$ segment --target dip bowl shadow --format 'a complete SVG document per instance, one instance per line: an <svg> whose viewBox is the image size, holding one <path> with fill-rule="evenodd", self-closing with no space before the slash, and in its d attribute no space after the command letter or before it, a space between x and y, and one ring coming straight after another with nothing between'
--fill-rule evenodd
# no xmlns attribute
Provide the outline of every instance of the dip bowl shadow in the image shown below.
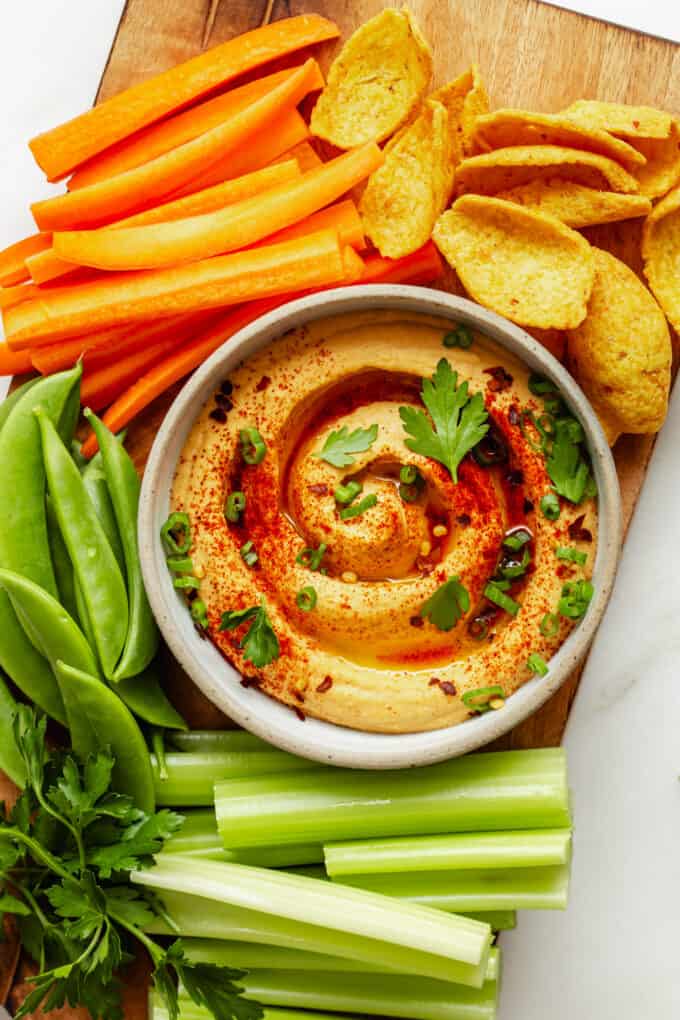
<svg viewBox="0 0 680 1020"><path fill-rule="evenodd" d="M238 724L280 748L324 764L367 769L388 769L427 765L467 753L493 741L533 714L555 693L586 654L611 595L622 538L621 503L616 470L606 438L586 397L562 365L544 348L520 328L468 300L440 291L403 285L367 285L342 288L301 298L256 320L213 354L185 385L168 412L155 439L144 474L139 513L139 533L143 575L151 605L164 638L176 658L202 692ZM587 614L551 660L546 678L534 677L508 699L503 709L477 716L455 726L425 732L394 734L363 732L308 717L303 722L287 707L253 687L242 687L240 673L225 660L211 642L200 637L179 594L174 589L158 534L169 513L170 495L176 464L198 412L223 380L240 362L289 330L321 317L378 309L397 310L451 319L484 333L536 371L554 381L583 427L599 492L599 537L593 576L595 592Z"/></svg>

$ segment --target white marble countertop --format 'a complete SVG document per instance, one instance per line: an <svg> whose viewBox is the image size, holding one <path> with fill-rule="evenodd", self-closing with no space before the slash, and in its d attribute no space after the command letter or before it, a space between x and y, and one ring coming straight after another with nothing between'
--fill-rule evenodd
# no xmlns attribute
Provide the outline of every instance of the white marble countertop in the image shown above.
<svg viewBox="0 0 680 1020"><path fill-rule="evenodd" d="M676 392L669 419L659 442L627 542L612 603L601 628L574 707L566 738L576 818L575 860L570 906L565 914L521 914L517 931L504 937L506 961L501 1020L676 1020L680 1017L680 970L677 947L680 916L680 593L680 546L677 521L680 502L680 393ZM3 147L0 155L1 247L31 230L28 203L48 191L24 144L28 137L80 111L92 102L123 5L123 0L19 0L3 13L0 92L3 96ZM668 36L676 29L678 6L665 0L650 0L636 9L637 26L654 32L660 10L667 16ZM596 1L583 0L578 9L597 10Z"/></svg>

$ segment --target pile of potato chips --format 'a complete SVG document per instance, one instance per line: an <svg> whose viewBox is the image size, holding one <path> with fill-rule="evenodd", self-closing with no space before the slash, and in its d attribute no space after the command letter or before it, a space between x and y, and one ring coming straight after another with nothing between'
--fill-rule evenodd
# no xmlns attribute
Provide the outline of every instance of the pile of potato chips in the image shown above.
<svg viewBox="0 0 680 1020"><path fill-rule="evenodd" d="M555 115L510 109L491 110L478 68L474 66L446 86L428 94L432 70L431 51L408 9L387 9L368 21L346 42L332 66L311 120L313 134L342 150L372 139L384 143L385 162L370 178L359 203L367 237L383 256L395 258L412 253L432 237L458 278L463 293L528 330L559 356L565 350L568 365L593 403L612 444L622 432L647 433L658 431L666 414L671 377L672 345L667 321L680 333L680 122L670 114L650 108L581 99ZM630 224L635 251L626 263L591 243L600 224ZM639 265L651 290L634 271Z"/></svg>

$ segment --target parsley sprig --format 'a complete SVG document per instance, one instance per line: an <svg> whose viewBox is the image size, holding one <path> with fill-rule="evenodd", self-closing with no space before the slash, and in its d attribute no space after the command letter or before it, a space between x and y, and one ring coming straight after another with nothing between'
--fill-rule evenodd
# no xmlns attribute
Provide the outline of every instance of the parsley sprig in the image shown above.
<svg viewBox="0 0 680 1020"><path fill-rule="evenodd" d="M46 1012L68 1005L87 1007L93 1020L123 1020L117 970L131 959L135 941L146 949L152 961L154 982L172 1020L178 1020L178 981L195 1002L210 1009L217 1020L256 1020L263 1015L259 1005L242 999L236 983L244 972L187 961L180 939L164 948L143 931L157 916L174 926L156 895L128 885L128 872L149 868L165 840L183 824L183 817L165 809L149 815L135 806L130 798L110 790L114 759L106 749L80 762L67 752L47 750L45 743L46 718L26 706L19 706L14 723L15 741L26 767L27 785L8 817L0 810L0 882L6 890L0 896L0 913L15 914L24 947L40 966L32 989L15 1015L18 1019L41 1008Z"/></svg>
<svg viewBox="0 0 680 1020"><path fill-rule="evenodd" d="M421 607L421 616L429 619L439 630L450 631L470 608L470 597L468 591L457 576L453 576L440 585Z"/></svg>
<svg viewBox="0 0 680 1020"><path fill-rule="evenodd" d="M240 642L240 646L244 652L244 658L257 668L261 668L276 660L280 654L280 645L272 626L263 601L260 605L240 610L228 611L223 614L220 625L220 631L231 631L236 629L246 622L251 623L249 628Z"/></svg>
<svg viewBox="0 0 680 1020"><path fill-rule="evenodd" d="M399 412L405 430L411 438L405 440L406 446L414 452L438 461L448 468L455 483L457 483L457 469L464 456L484 437L488 430L487 414L482 395L478 393L469 397L467 381L458 386L458 376L446 358L441 358L431 380L424 380L421 395L431 419L420 409L409 406L400 407Z"/></svg>
<svg viewBox="0 0 680 1020"><path fill-rule="evenodd" d="M348 467L355 463L354 454L365 452L372 446L378 436L378 424L373 424L366 429L358 428L350 433L346 425L341 428L330 433L317 457L338 468Z"/></svg>

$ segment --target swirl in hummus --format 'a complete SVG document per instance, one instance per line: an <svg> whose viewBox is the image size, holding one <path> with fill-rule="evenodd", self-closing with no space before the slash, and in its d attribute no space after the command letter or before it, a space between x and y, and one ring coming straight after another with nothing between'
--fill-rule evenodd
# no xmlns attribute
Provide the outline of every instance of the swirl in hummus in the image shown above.
<svg viewBox="0 0 680 1020"><path fill-rule="evenodd" d="M172 510L190 515L191 557L207 612L207 635L250 684L302 713L357 729L393 733L435 729L461 722L477 711L498 707L550 659L586 610L597 541L597 516L593 482L581 488L579 504L557 494L546 454L558 415L569 413L550 386L531 385L528 368L481 334L473 334L471 346L444 346L456 324L413 314L378 311L320 320L288 333L240 365L196 420L179 461L172 492ZM426 415L420 390L443 359L485 404L488 432L458 464L457 482L444 464L410 446L401 408L411 407ZM255 669L244 639L258 606L264 609L278 646L271 662ZM340 467L321 456L331 434L364 437ZM258 464L243 461L243 429L256 429L266 449ZM243 510L225 518L225 503L233 492L245 497ZM219 629L224 615L250 609L252 618L232 617L231 629ZM431 599L439 593L439 612L433 611Z"/></svg>

